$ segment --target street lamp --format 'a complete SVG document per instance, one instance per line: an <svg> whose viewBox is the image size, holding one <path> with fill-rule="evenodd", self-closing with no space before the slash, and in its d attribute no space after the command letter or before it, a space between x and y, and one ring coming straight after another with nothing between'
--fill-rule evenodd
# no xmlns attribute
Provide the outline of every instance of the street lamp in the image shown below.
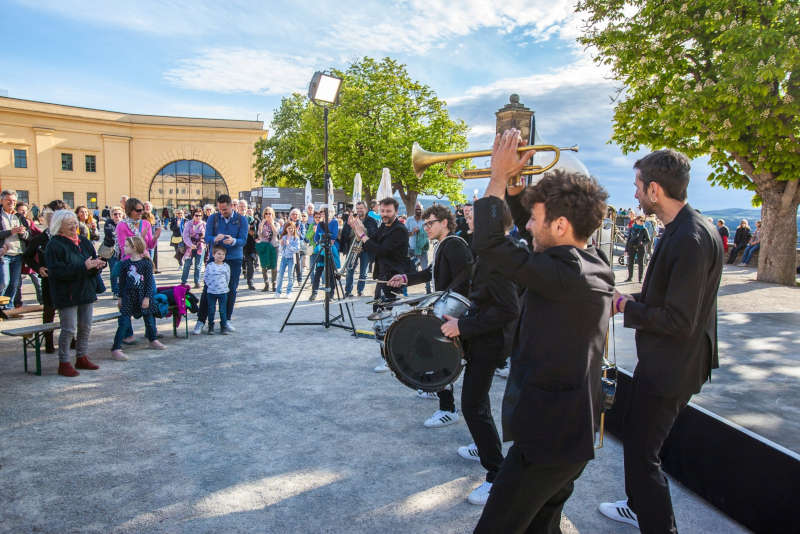
<svg viewBox="0 0 800 534"><path fill-rule="evenodd" d="M316 71L313 76L309 85L308 96L312 103L323 108L324 142L324 149L323 153L324 167L325 198L327 203L330 196L330 177L328 157L328 117L329 109L337 104L342 81L343 80L326 72ZM329 217L332 206L328 205L324 213L324 231L322 245L324 256L325 285L324 312L325 317L322 324L327 328L334 326L350 330L355 334L355 328L349 308L345 305L350 321L349 325L336 323L340 319L344 322L344 312L339 302L340 314L336 317L330 318L330 302L333 291L341 287L336 278L331 247L331 240L329 230ZM319 323L288 323L290 316L297 302L298 295L285 319L281 331L288 324L301 325L315 324ZM310 271L306 281L312 276L316 266L310 264Z"/></svg>

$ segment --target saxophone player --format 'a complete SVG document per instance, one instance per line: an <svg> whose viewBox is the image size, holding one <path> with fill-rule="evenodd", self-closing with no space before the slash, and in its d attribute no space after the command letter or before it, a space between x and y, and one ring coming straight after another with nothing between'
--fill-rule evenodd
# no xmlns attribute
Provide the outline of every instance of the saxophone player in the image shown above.
<svg viewBox="0 0 800 534"><path fill-rule="evenodd" d="M359 276L357 286L357 293L360 298L363 294L368 267L372 260L370 253L362 246L356 258L359 270ZM355 207L357 217L362 223L368 238L374 239L378 230L378 226L376 220L367 216L367 210L365 202L359 200ZM344 298L348 298L352 296L355 268L356 262L348 266L346 277L345 292ZM361 244L356 235L353 235L353 241L350 246L354 247Z"/></svg>

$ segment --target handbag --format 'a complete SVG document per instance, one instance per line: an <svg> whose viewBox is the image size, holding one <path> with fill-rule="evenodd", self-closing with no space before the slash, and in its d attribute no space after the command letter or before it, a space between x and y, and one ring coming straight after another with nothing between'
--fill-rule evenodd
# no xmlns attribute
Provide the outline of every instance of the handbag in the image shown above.
<svg viewBox="0 0 800 534"><path fill-rule="evenodd" d="M98 249L98 256L106 260L110 259L114 254L115 250L114 246L109 246L102 242Z"/></svg>
<svg viewBox="0 0 800 534"><path fill-rule="evenodd" d="M183 242L183 237L181 236L172 236L170 240L170 244L174 246L178 245Z"/></svg>

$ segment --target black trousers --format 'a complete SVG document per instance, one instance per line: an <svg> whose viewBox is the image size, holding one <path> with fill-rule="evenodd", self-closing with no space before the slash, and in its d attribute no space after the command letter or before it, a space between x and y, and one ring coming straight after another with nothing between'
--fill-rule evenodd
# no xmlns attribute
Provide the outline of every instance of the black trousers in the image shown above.
<svg viewBox="0 0 800 534"><path fill-rule="evenodd" d="M677 533L676 525L671 500L668 481L661 468L659 453L680 411L688 402L691 395L680 397L663 397L652 395L636 376L634 376L630 401L624 421L623 443L626 493L629 507L637 514L641 532L645 534L662 533Z"/></svg>
<svg viewBox="0 0 800 534"><path fill-rule="evenodd" d="M555 465L534 465L527 461L516 443L511 448L494 482L487 502L474 532L478 533L531 534L561 534L560 522L563 506L573 491L575 480L579 477L587 463L583 462Z"/></svg>
<svg viewBox="0 0 800 534"><path fill-rule="evenodd" d="M461 402L461 410L472 437L478 449L481 465L487 470L486 481L493 482L503 461L501 441L492 415L489 394L496 367L496 356L487 354L475 354L472 348L467 347L468 363L464 372Z"/></svg>
<svg viewBox="0 0 800 534"><path fill-rule="evenodd" d="M443 411L455 412L455 406L453 385L451 384L441 391L437 392L437 394L439 401L439 409Z"/></svg>
<svg viewBox="0 0 800 534"><path fill-rule="evenodd" d="M639 281L642 282L644 267L643 269L644 251L644 247L640 246L629 250L628 253L628 278L631 279L633 278L634 266L634 260L638 266Z"/></svg>
<svg viewBox="0 0 800 534"><path fill-rule="evenodd" d="M735 245L730 252L727 263L729 264L733 264L736 258L740 252L746 248L747 243L740 243L739 245Z"/></svg>

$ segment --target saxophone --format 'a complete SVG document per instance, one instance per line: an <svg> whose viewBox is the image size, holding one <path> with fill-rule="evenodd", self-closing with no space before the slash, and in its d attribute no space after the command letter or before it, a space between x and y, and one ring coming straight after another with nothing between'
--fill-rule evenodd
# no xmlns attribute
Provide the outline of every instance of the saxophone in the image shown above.
<svg viewBox="0 0 800 534"><path fill-rule="evenodd" d="M352 240L345 260L342 264L342 266L336 274L340 277L342 276L346 276L348 271L355 268L356 261L360 256L363 246L363 242L355 234Z"/></svg>

